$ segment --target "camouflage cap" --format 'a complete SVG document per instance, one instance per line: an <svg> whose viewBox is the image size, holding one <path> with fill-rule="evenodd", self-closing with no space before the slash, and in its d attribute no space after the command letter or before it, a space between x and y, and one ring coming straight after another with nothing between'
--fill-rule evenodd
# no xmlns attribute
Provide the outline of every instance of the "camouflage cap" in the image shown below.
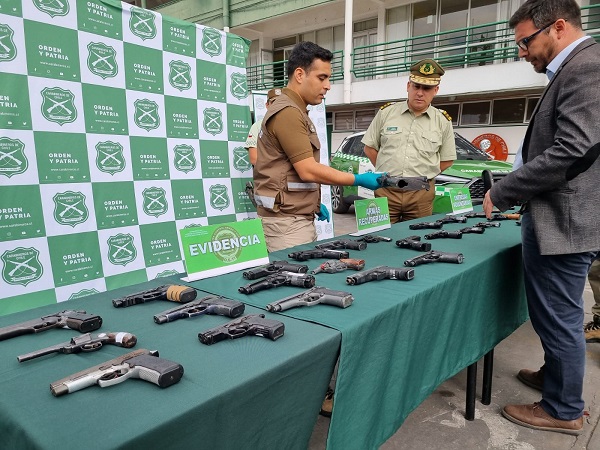
<svg viewBox="0 0 600 450"><path fill-rule="evenodd" d="M446 71L437 62L432 59L424 59L411 66L409 80L417 84L435 86L439 85L441 77Z"/></svg>
<svg viewBox="0 0 600 450"><path fill-rule="evenodd" d="M274 99L275 97L279 96L282 92L281 88L275 88L270 90L269 90L267 94L268 100Z"/></svg>

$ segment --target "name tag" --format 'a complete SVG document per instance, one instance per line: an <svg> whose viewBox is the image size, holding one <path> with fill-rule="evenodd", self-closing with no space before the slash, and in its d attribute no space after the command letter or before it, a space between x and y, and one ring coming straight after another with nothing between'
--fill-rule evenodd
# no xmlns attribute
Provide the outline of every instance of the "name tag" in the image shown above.
<svg viewBox="0 0 600 450"><path fill-rule="evenodd" d="M386 131L396 131L399 129L396 127L388 127L387 126Z"/></svg>

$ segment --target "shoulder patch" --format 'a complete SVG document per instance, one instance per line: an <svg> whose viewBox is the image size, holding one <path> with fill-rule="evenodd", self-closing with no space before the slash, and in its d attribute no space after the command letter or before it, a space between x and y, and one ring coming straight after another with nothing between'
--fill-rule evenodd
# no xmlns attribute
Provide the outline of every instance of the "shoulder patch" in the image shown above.
<svg viewBox="0 0 600 450"><path fill-rule="evenodd" d="M380 110L382 110L396 103L397 102L389 102L387 103L386 103L380 107Z"/></svg>
<svg viewBox="0 0 600 450"><path fill-rule="evenodd" d="M439 109L440 112L445 116L448 121L452 122L452 118L447 111L443 110L444 109Z"/></svg>

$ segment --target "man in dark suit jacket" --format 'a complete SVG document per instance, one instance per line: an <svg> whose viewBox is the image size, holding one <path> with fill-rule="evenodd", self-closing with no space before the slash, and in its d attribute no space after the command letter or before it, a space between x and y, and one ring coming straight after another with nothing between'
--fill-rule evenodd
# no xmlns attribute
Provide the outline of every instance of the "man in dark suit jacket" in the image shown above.
<svg viewBox="0 0 600 450"><path fill-rule="evenodd" d="M505 417L514 422L531 428L579 435L583 429L583 383L585 364L585 341L582 327L584 318L583 293L589 268L600 247L600 186L600 91L596 85L600 72L600 45L582 32L580 8L574 0L527 0L512 16L509 23L514 30L520 56L530 63L536 72L547 74L550 80L532 115L523 144L524 165L493 186L484 199L484 210L490 218L494 205L502 211L519 202L526 204L522 218L523 259L526 291L531 322L541 341L544 351L544 365L539 371L521 370L517 376L523 382L542 391L542 401L529 405L507 405L502 412Z"/></svg>

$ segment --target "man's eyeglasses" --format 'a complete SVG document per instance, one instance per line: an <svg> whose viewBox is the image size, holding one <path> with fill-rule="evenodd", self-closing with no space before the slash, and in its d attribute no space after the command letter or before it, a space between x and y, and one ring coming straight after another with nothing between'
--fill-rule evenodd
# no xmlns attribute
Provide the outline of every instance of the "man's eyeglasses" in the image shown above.
<svg viewBox="0 0 600 450"><path fill-rule="evenodd" d="M526 51L528 50L528 46L531 41L539 34L554 24L556 22L553 22L538 30L532 34L518 41L516 44L521 50Z"/></svg>

